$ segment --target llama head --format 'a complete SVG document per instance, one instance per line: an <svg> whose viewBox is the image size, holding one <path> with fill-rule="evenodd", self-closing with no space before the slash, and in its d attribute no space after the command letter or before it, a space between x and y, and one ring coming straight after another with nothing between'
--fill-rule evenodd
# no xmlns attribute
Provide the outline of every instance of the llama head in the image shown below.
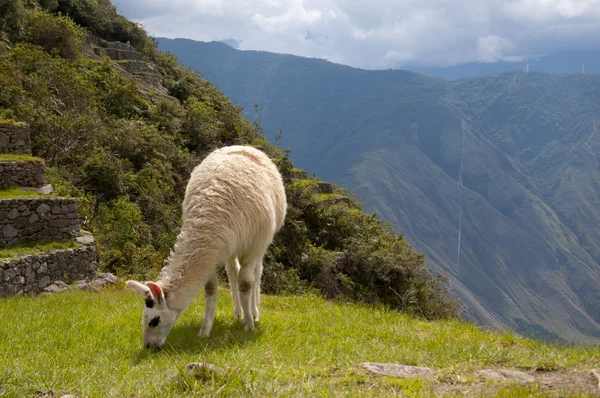
<svg viewBox="0 0 600 398"><path fill-rule="evenodd" d="M155 347L164 345L165 340L169 332L177 319L179 312L170 309L167 305L163 289L157 284L153 282L140 283L140 282L129 280L126 284L145 298L145 304L142 315L143 331L143 343L145 348Z"/></svg>

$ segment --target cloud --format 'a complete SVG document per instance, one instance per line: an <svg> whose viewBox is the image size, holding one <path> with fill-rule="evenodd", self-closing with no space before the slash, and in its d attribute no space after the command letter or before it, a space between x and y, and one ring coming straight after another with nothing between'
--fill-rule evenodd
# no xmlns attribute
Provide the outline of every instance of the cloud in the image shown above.
<svg viewBox="0 0 600 398"><path fill-rule="evenodd" d="M600 34L600 0L369 0L211 0L116 0L119 11L128 17L141 23L153 35L173 38L180 37L206 41L232 38L240 41L240 49L262 50L328 59L332 61L368 69L397 68L408 64L438 66L472 61L487 62L540 54L567 48L589 48L597 45L595 38Z"/></svg>

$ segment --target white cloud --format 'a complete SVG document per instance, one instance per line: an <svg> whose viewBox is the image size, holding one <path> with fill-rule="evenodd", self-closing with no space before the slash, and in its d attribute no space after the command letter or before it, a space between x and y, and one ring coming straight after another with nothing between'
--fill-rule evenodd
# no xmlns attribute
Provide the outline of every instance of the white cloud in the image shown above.
<svg viewBox="0 0 600 398"><path fill-rule="evenodd" d="M206 41L233 38L241 41L240 48L272 51L320 58L364 68L388 68L417 63L433 65L443 65L471 61L485 62L539 54L570 47L588 48L597 45L595 39L600 33L600 0L372 0L368 1L344 0L116 0L120 11L130 18L142 23L147 30L155 36L182 37Z"/></svg>

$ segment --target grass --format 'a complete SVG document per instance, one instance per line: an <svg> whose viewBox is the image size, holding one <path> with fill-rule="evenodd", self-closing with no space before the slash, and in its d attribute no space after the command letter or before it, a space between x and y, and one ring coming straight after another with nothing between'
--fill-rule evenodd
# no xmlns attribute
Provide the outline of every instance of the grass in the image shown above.
<svg viewBox="0 0 600 398"><path fill-rule="evenodd" d="M0 154L0 162L12 161L21 162L44 162L43 158L35 157L30 155L24 154Z"/></svg>
<svg viewBox="0 0 600 398"><path fill-rule="evenodd" d="M0 261L12 258L16 256L23 256L27 255L47 253L55 251L78 247L79 245L73 240L70 241L62 242L57 241L44 243L34 242L29 242L23 243L13 246L6 247L0 250Z"/></svg>
<svg viewBox="0 0 600 398"><path fill-rule="evenodd" d="M26 126L26 123L13 120L14 119L4 119L0 118L0 125L4 124L7 125L19 126L20 127Z"/></svg>
<svg viewBox="0 0 600 398"><path fill-rule="evenodd" d="M261 320L254 333L245 333L240 320L234 320L230 296L221 290L212 336L208 338L197 338L203 311L202 297L198 297L180 318L171 332L164 350L146 350L141 347L141 298L122 286L97 293L76 291L44 297L19 297L0 300L0 396L17 397L44 393L56 396L69 393L89 397L126 396L327 396L426 396L439 393L454 394L452 388L481 389L483 396L546 396L539 386L500 385L478 382L474 373L478 368L491 367L526 369L585 370L600 366L600 349L581 347L568 348L540 343L513 335L485 332L474 326L456 321L436 322L420 321L384 308L332 303L316 297L283 297L263 296ZM438 381L372 376L358 365L368 362L391 362L432 367L438 376ZM226 375L200 378L185 376L182 371L189 362L209 362L228 371Z"/></svg>
<svg viewBox="0 0 600 398"><path fill-rule="evenodd" d="M53 197L56 195L51 195L45 194L35 191L24 190L18 187L12 187L10 188L0 189L0 199L10 199L24 197L37 197L41 196L48 197Z"/></svg>

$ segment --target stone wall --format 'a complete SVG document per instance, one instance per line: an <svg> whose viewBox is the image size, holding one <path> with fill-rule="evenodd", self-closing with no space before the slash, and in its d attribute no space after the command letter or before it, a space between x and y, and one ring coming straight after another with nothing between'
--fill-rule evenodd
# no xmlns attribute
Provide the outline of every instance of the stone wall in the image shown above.
<svg viewBox="0 0 600 398"><path fill-rule="evenodd" d="M5 162L0 162L0 189L16 186L25 187L39 187L45 185L44 163L40 161L27 161L25 162L7 161Z"/></svg>
<svg viewBox="0 0 600 398"><path fill-rule="evenodd" d="M28 154L31 155L31 147L29 126L4 123L0 123L0 153Z"/></svg>
<svg viewBox="0 0 600 398"><path fill-rule="evenodd" d="M13 245L25 241L33 241L46 242L54 240L71 240L73 231L79 231L80 223L77 214L76 200L64 198L41 198L17 198L0 200L0 248L9 245Z"/></svg>
<svg viewBox="0 0 600 398"><path fill-rule="evenodd" d="M55 281L74 281L96 277L95 264L96 252L93 245L90 245L43 254L30 255L9 260L0 260L0 296L14 295L21 292L26 293L39 293L47 286Z"/></svg>

